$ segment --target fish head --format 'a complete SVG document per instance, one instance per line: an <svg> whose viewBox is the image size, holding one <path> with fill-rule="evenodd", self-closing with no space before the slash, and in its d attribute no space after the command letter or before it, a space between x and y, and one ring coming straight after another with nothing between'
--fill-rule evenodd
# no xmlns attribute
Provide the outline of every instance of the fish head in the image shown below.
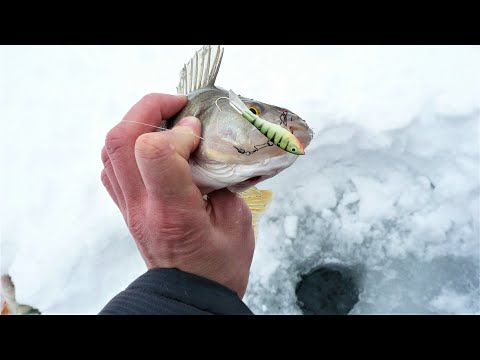
<svg viewBox="0 0 480 360"><path fill-rule="evenodd" d="M202 140L197 150L190 159L194 180L204 194L222 188L227 188L233 192L241 192L259 183L276 175L290 166L298 159L298 155L293 154L275 145L253 125L228 104L228 99L215 101L209 106L203 103L203 107L208 109L202 117ZM249 98L239 97L252 113L269 122L282 126L293 134L298 140L299 154L303 154L305 149L310 143L313 137L313 132L305 120L285 108L267 104ZM221 98L217 96L214 100Z"/></svg>
<svg viewBox="0 0 480 360"><path fill-rule="evenodd" d="M252 113L272 123L280 125L289 130L298 140L297 144L301 147L300 155L304 155L304 150L310 143L314 135L313 130L308 125L306 121L296 114L289 110L282 107L267 104L240 96L240 98Z"/></svg>

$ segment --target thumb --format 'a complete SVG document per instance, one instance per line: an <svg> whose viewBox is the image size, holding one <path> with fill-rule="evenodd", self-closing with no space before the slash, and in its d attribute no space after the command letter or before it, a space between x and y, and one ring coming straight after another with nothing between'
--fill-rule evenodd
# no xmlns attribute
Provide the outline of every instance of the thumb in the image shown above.
<svg viewBox="0 0 480 360"><path fill-rule="evenodd" d="M188 117L183 119L170 131L146 133L138 138L135 145L135 157L148 194L160 200L165 200L168 198L185 196L185 194L191 194L193 183L191 171L188 161L190 155L198 146L201 133L201 125L199 120L194 117Z"/></svg>

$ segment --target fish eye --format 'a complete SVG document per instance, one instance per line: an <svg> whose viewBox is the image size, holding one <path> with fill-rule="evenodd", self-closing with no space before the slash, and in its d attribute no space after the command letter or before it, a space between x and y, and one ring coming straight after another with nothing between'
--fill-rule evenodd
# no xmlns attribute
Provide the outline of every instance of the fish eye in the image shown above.
<svg viewBox="0 0 480 360"><path fill-rule="evenodd" d="M255 115L260 115L260 109L257 107L252 105L252 106L249 107L249 110Z"/></svg>
<svg viewBox="0 0 480 360"><path fill-rule="evenodd" d="M296 152L296 148L292 148L292 151L295 152Z"/></svg>

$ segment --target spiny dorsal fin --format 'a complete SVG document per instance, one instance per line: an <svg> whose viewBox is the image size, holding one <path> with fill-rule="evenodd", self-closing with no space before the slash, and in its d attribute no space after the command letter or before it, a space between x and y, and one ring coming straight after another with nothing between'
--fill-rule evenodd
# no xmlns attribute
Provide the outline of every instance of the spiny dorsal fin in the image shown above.
<svg viewBox="0 0 480 360"><path fill-rule="evenodd" d="M223 56L224 49L219 46L212 46L208 45L203 47L195 53L195 56L186 64L184 66L180 73L180 80L177 89L177 94L187 95L191 92L199 89L214 86L220 67Z"/></svg>
<svg viewBox="0 0 480 360"><path fill-rule="evenodd" d="M273 193L269 190L260 190L255 187L252 187L239 194L246 203L250 209L252 213L252 223L256 238L257 232L257 226L260 216L266 212L267 207L271 201L273 197Z"/></svg>

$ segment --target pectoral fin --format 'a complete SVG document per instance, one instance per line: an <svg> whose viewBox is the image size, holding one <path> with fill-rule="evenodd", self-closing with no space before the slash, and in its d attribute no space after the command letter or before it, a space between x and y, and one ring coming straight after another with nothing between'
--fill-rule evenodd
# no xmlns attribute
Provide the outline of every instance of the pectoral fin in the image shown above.
<svg viewBox="0 0 480 360"><path fill-rule="evenodd" d="M243 192L239 193L243 200L246 202L252 213L252 223L256 238L257 232L257 228L258 222L262 214L266 212L267 208L273 197L273 192L269 190L260 190L255 187L252 187L247 190Z"/></svg>

